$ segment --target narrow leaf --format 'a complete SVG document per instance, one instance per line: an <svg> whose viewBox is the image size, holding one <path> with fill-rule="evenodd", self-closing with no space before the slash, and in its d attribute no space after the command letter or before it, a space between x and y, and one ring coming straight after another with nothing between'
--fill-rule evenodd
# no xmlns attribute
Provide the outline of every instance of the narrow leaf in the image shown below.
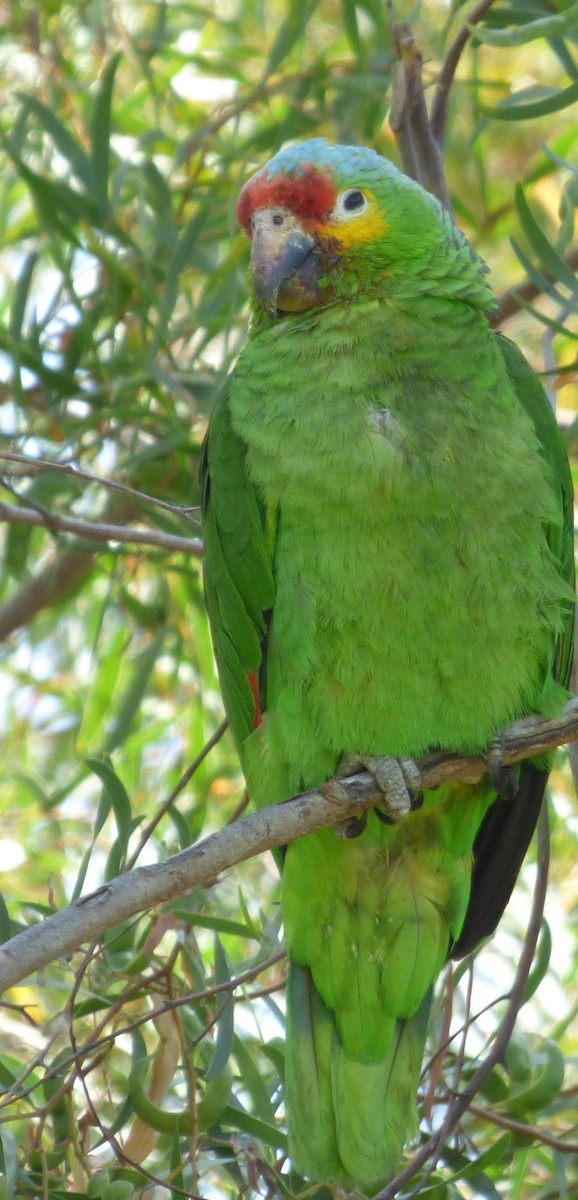
<svg viewBox="0 0 578 1200"><path fill-rule="evenodd" d="M89 690L84 709L83 716L77 740L78 747L81 753L99 748L103 745L104 739L101 735L101 726L111 714L111 707L122 667L127 638L127 630L122 624L106 638L102 638L99 647L99 659L97 671ZM94 745L98 740L101 745Z"/></svg>
<svg viewBox="0 0 578 1200"><path fill-rule="evenodd" d="M541 37L556 37L576 30L578 23L578 0L564 12L527 22L515 29L492 29L487 27L473 26L468 26L477 41L496 46L512 47L521 45Z"/></svg>
<svg viewBox="0 0 578 1200"><path fill-rule="evenodd" d="M20 337L33 274L38 257L35 251L26 255L14 289L10 316L9 333L16 343Z"/></svg>
<svg viewBox="0 0 578 1200"><path fill-rule="evenodd" d="M519 102L510 103L506 102L495 107L480 104L479 109L481 113L494 119L510 121L533 119L563 110L578 100L578 81L565 89L549 89L550 94L540 100L532 102L524 102L522 97L527 94L526 90L516 94L519 98Z"/></svg>
<svg viewBox="0 0 578 1200"><path fill-rule="evenodd" d="M9 915L3 896L0 894L0 945L7 941L8 941L11 936L11 925Z"/></svg>
<svg viewBox="0 0 578 1200"><path fill-rule="evenodd" d="M575 275L550 243L538 225L528 205L522 186L517 183L515 191L515 201L520 221L530 244L547 272L552 275L555 280L569 289L574 295L578 297L578 281Z"/></svg>
<svg viewBox="0 0 578 1200"><path fill-rule="evenodd" d="M4 1171L4 1177L3 1200L12 1200L16 1193L15 1192L17 1169L17 1143L12 1133L5 1123L0 1126L0 1140L2 1144L2 1152Z"/></svg>
<svg viewBox="0 0 578 1200"><path fill-rule="evenodd" d="M232 990L216 995L220 1011L217 1023L217 1032L213 1057L206 1073L206 1079L211 1080L221 1073L227 1065L233 1045L234 1029L234 1002ZM230 974L226 956L219 938L215 937L215 980L217 984L230 983Z"/></svg>
<svg viewBox="0 0 578 1200"><path fill-rule="evenodd" d="M111 727L105 739L104 748L109 754L125 742L139 709L150 679L154 667L163 645L166 629L162 627L147 647L131 664L131 676L130 681L122 696Z"/></svg>
<svg viewBox="0 0 578 1200"><path fill-rule="evenodd" d="M342 8L344 24L348 40L353 51L357 58L361 58L363 53L363 48L358 25L355 0L342 0Z"/></svg>
<svg viewBox="0 0 578 1200"><path fill-rule="evenodd" d="M107 796L113 809L120 842L125 850L132 830L132 818L130 801L125 788L115 771L111 763L103 759L89 757L84 760L89 769L102 781Z"/></svg>
<svg viewBox="0 0 578 1200"><path fill-rule="evenodd" d="M66 126L58 119L53 110L44 105L38 98L20 93L20 97L24 103L27 112L32 112L51 139L58 151L68 162L77 178L84 186L87 192L91 190L92 180L91 164L88 156Z"/></svg>
<svg viewBox="0 0 578 1200"><path fill-rule="evenodd" d="M225 1108L221 1118L221 1123L250 1134L275 1149L285 1152L287 1151L287 1137L282 1131L271 1125L248 1113L243 1109L232 1104L228 1104Z"/></svg>
<svg viewBox="0 0 578 1200"><path fill-rule="evenodd" d="M270 52L265 73L265 78L275 71L305 33L307 24L317 5L318 0L291 0L288 13L280 27Z"/></svg>
<svg viewBox="0 0 578 1200"><path fill-rule="evenodd" d="M94 103L91 125L93 192L101 221L107 220L109 207L108 200L109 167L110 159L111 103L115 75L121 56L118 52L110 61L103 75Z"/></svg>

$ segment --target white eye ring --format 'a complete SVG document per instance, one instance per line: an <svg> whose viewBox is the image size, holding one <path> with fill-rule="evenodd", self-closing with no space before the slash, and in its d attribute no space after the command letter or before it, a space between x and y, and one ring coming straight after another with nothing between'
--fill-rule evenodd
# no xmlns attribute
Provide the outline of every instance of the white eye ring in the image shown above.
<svg viewBox="0 0 578 1200"><path fill-rule="evenodd" d="M364 214L367 210L369 206L369 200L360 188L351 188L344 191L338 196L336 204L331 215L336 219L341 220L350 220Z"/></svg>

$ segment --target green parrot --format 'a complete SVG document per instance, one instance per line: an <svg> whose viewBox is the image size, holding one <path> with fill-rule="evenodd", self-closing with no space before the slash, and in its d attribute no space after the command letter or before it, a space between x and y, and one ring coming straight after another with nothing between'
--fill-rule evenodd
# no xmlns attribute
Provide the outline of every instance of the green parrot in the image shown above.
<svg viewBox="0 0 578 1200"><path fill-rule="evenodd" d="M433 984L448 958L466 954L494 930L510 895L536 822L548 775L547 760L524 762L512 782L498 765L480 784L453 783L416 795L410 761L437 747L465 754L485 752L509 722L531 712L554 713L567 697L573 638L572 487L567 458L554 416L539 381L517 348L490 328L486 314L495 303L483 263L436 200L372 150L312 140L283 149L243 187L238 218L252 240L253 317L249 338L212 414L202 462L206 599L226 710L252 799L259 807L277 802L363 764L375 774L385 801L364 818L309 835L287 846L282 857L282 903L288 955L286 1093L291 1158L304 1177L373 1192L392 1178L406 1141L417 1133L416 1099Z"/></svg>

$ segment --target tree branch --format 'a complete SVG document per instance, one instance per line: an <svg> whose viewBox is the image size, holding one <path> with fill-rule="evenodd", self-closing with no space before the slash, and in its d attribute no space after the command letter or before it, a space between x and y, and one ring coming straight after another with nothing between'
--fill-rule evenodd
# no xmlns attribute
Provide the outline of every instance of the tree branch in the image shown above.
<svg viewBox="0 0 578 1200"><path fill-rule="evenodd" d="M75 588L81 585L93 569L94 561L93 553L81 550L71 549L55 557L45 568L30 579L8 600L0 608L0 644L21 627L29 624L42 609L57 603Z"/></svg>
<svg viewBox="0 0 578 1200"><path fill-rule="evenodd" d="M72 463L52 461L0 450L0 460L17 464L23 468L18 477L45 472L57 472L95 484L105 489L115 491L128 496L133 500L140 501L172 513L182 519L193 522L198 525L201 521L192 515L199 511L197 506L186 506L166 501L139 490L129 485L84 470Z"/></svg>
<svg viewBox="0 0 578 1200"><path fill-rule="evenodd" d="M467 43L471 36L472 29L483 17L491 6L494 0L481 0L469 16L468 23L462 27L449 49L441 68L431 112L431 125L433 136L440 151L444 146L449 95L460 58Z"/></svg>
<svg viewBox="0 0 578 1200"><path fill-rule="evenodd" d="M427 109L422 78L422 57L414 37L411 23L393 21L393 0L388 0L391 30L399 60L393 69L390 124L397 143L405 172L438 198L447 210L452 211L444 172L443 153L449 95L461 54L471 36L472 26L479 22L495 0L480 0L450 47L442 65L430 115Z"/></svg>
<svg viewBox="0 0 578 1200"><path fill-rule="evenodd" d="M392 22L392 31L399 59L392 76L392 100L390 114L390 124L396 138L405 171L440 200L446 209L451 210L440 149L433 135L425 101L422 77L422 57L414 37L410 24L406 22Z"/></svg>
<svg viewBox="0 0 578 1200"><path fill-rule="evenodd" d="M44 527L53 532L69 533L85 540L102 543L113 541L149 545L172 551L180 551L197 556L202 555L202 542L200 538L189 538L165 533L161 531L137 529L130 526L84 520L9 504L0 501L0 521Z"/></svg>
<svg viewBox="0 0 578 1200"><path fill-rule="evenodd" d="M373 778L366 772L342 781L339 789L333 789L331 781L321 790L314 790L246 816L163 863L141 867L120 876L57 914L17 935L0 949L0 993L58 957L72 952L85 942L99 938L108 928L154 906L172 899L195 886L212 880L223 871L268 849L281 846L317 829L340 823L376 805L380 800ZM573 698L557 718L549 721L534 715L510 726L503 734L504 764L514 763L578 738L578 698ZM464 757L439 752L418 761L422 788L430 788L452 779L475 782L486 773L486 761L481 755Z"/></svg>

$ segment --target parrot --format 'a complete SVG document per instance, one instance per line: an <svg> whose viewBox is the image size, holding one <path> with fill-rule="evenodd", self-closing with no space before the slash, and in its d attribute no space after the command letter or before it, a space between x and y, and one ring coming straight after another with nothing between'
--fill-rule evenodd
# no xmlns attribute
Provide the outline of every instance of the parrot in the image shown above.
<svg viewBox="0 0 578 1200"><path fill-rule="evenodd" d="M434 985L446 962L469 953L494 932L511 893L540 812L550 765L548 755L508 768L501 762L500 737L505 725L530 713L555 714L565 703L572 659L574 607L572 481L563 439L542 384L515 344L491 328L489 315L496 302L483 262L438 200L373 149L313 139L285 146L243 186L236 211L251 241L251 319L248 338L212 411L201 457L205 595L224 704L252 802L261 808L366 767L384 799L366 814L296 839L281 851L281 899L288 961L285 1096L291 1162L303 1178L370 1195L391 1181L407 1143L418 1136L417 1096ZM420 792L414 760L434 750L479 755L491 749L488 772L478 783L451 782Z"/></svg>

